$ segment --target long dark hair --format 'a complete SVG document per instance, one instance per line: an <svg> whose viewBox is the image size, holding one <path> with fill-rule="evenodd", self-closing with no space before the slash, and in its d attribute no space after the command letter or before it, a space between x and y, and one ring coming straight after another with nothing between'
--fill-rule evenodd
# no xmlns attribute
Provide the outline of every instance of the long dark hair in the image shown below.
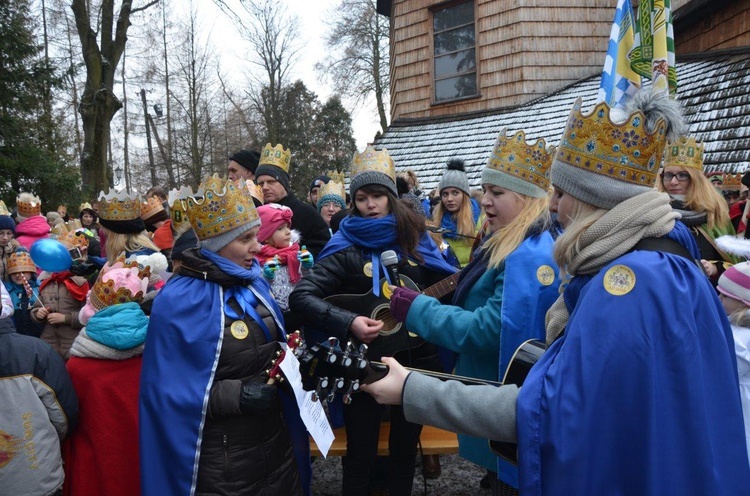
<svg viewBox="0 0 750 496"><path fill-rule="evenodd" d="M417 249L421 236L426 232L426 228L425 219L415 213L411 207L394 196L392 192L384 186L377 184L368 184L357 190L369 194L385 194L388 199L388 203L390 211L396 220L397 238L401 251L416 261L423 262L422 257L418 254ZM350 210L350 215L362 216L356 206L355 198L352 198L352 203Z"/></svg>

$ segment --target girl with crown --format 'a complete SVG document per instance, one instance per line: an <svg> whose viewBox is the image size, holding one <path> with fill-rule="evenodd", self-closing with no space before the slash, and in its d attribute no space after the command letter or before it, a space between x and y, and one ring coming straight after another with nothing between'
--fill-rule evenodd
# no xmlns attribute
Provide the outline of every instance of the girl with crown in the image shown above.
<svg viewBox="0 0 750 496"><path fill-rule="evenodd" d="M79 320L84 326L72 344L70 351L71 358L66 365L79 399L80 414L78 427L62 446L65 472L64 495L100 494L114 496L140 495L140 474L137 439L138 425L138 394L144 345L149 320L141 309L140 303L146 293L149 279L147 270L139 269L137 262L125 263L124 258L103 267L86 300L86 304L79 313Z"/></svg>
<svg viewBox="0 0 750 496"><path fill-rule="evenodd" d="M244 496L301 495L300 480L288 423L299 420L296 402L265 376L282 341L286 339L282 314L272 295L255 257L261 248L257 237L261 222L251 197L241 192L233 182L210 176L201 186L202 197L188 197L186 212L200 245L183 251L181 264L153 304L146 341L140 389L140 435L142 490L144 496L174 494ZM299 462L309 464L309 445L302 455ZM301 432L305 443L309 441L303 427ZM292 428L297 435L299 425L295 423Z"/></svg>
<svg viewBox="0 0 750 496"><path fill-rule="evenodd" d="M397 198L394 164L386 150L378 151L369 145L363 153L354 156L350 189L353 205L350 215L342 219L339 229L326 246L308 275L300 281L290 296L290 308L305 325L306 339L312 341L336 337L343 344L353 339L370 345L370 359L378 359L380 355L377 349L379 332L384 329L384 322L335 305L324 299L332 295L367 293L370 289L377 298L382 290L381 278L385 274L379 257L383 251L392 250L399 254L398 271L421 286L428 286L455 272L443 259L433 241L426 233L424 221ZM356 394L343 409L348 443L343 476L342 495L367 495L376 458L380 422L382 410L370 396ZM422 426L406 422L399 407L391 410L390 450L388 478L388 489L391 495L411 495L417 447ZM404 341L399 357L405 364L433 370L443 369L436 350L430 343L412 341L405 331L401 331Z"/></svg>
<svg viewBox="0 0 750 496"><path fill-rule="evenodd" d="M653 189L667 134L678 136L682 121L678 104L665 95L642 91L628 103L624 119L616 117L605 102L582 114L580 98L574 105L552 165L551 181L555 188L551 209L566 228L554 247L554 258L568 277L561 295L549 310L546 329L548 349L532 367L521 388L516 385L467 387L452 381L442 382L405 369L393 360L383 359L391 367L388 377L365 388L384 403L403 402L406 418L518 445L520 493L525 495L616 494L745 495L750 477L731 328L713 288L696 263L697 245L670 205L670 197Z"/></svg>
<svg viewBox="0 0 750 496"><path fill-rule="evenodd" d="M15 238L26 250L30 250L31 246L35 241L49 237L50 227L45 216L41 216L41 202L38 197L30 193L23 192L18 195L16 202L16 219L18 223L15 227Z"/></svg>
<svg viewBox="0 0 750 496"><path fill-rule="evenodd" d="M13 309L13 320L18 333L35 337L40 337L43 329L43 324L35 321L31 318L31 310L38 301L39 287L36 271L37 269L30 256L23 248L19 248L16 252L12 253L8 260L7 271L9 278L5 283L5 287L12 301Z"/></svg>

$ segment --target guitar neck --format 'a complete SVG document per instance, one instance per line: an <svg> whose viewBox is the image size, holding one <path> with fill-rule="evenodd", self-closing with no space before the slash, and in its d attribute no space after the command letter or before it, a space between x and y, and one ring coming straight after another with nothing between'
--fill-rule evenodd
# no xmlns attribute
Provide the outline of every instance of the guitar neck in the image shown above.
<svg viewBox="0 0 750 496"><path fill-rule="evenodd" d="M487 385L500 386L504 384L497 381L493 381L470 377L432 371L409 367L405 367L407 370L417 372L432 377L445 381L448 380L455 380L467 385ZM385 368L388 366L381 362L373 361L369 363L376 369Z"/></svg>
<svg viewBox="0 0 750 496"><path fill-rule="evenodd" d="M433 297L438 299L454 291L455 291L460 273L459 271L444 279L435 284L431 285L422 292L425 295Z"/></svg>

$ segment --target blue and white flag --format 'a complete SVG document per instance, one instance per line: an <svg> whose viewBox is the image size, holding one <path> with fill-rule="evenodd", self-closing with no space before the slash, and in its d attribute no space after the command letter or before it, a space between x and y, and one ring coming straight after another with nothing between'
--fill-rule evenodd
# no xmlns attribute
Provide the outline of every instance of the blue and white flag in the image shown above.
<svg viewBox="0 0 750 496"><path fill-rule="evenodd" d="M598 101L604 101L611 107L622 107L625 101L641 87L641 77L631 67L628 53L632 50L634 43L634 16L630 0L618 0L615 16L610 35L598 96Z"/></svg>

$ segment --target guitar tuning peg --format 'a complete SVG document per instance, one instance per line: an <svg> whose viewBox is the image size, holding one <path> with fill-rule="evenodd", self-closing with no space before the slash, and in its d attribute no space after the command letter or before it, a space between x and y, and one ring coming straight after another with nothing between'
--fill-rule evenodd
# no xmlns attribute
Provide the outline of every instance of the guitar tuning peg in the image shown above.
<svg viewBox="0 0 750 496"><path fill-rule="evenodd" d="M352 361L350 357L350 353L354 351L354 344L350 341L349 341L344 352L343 356L341 358L340 362L343 367L347 368L351 365Z"/></svg>
<svg viewBox="0 0 750 496"><path fill-rule="evenodd" d="M345 394L342 399L343 403L346 405L350 404L351 402L351 395L349 394Z"/></svg>

